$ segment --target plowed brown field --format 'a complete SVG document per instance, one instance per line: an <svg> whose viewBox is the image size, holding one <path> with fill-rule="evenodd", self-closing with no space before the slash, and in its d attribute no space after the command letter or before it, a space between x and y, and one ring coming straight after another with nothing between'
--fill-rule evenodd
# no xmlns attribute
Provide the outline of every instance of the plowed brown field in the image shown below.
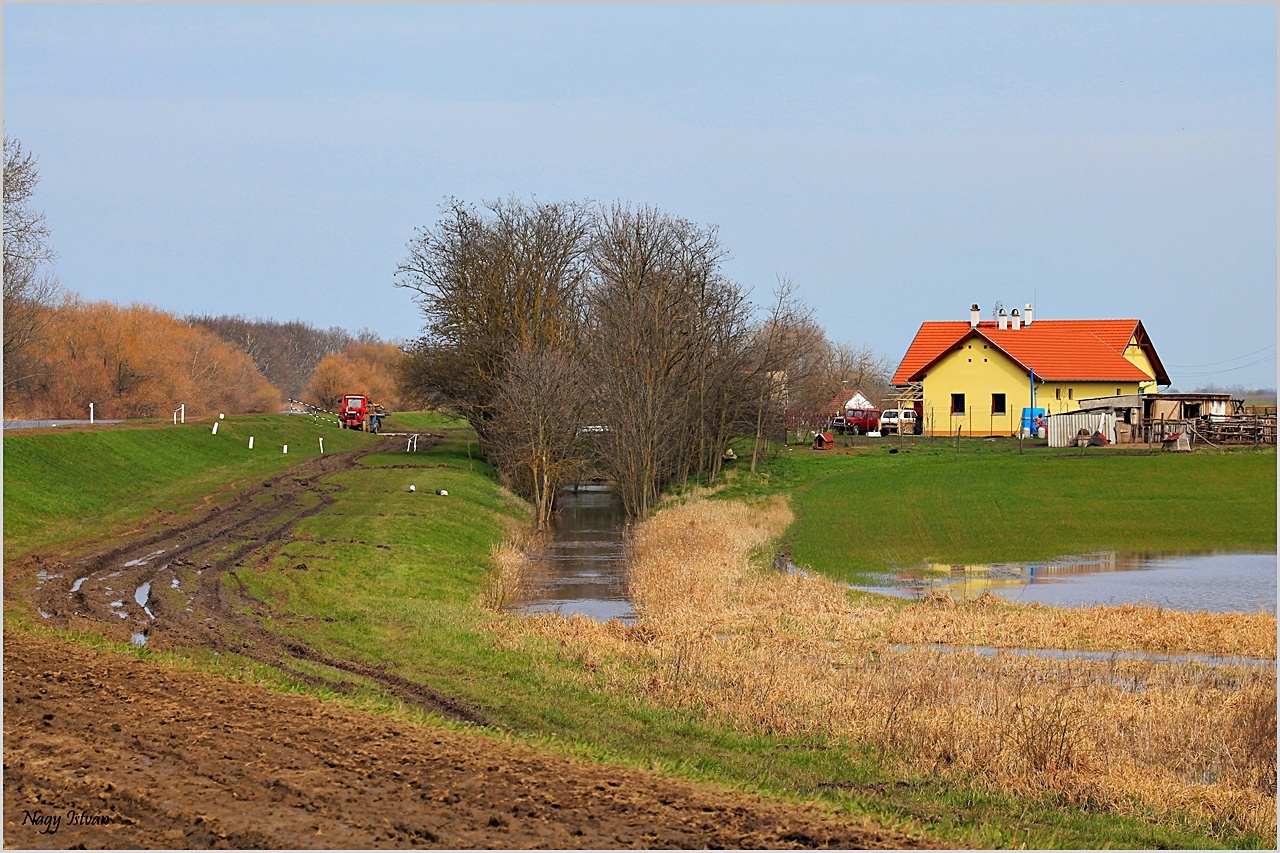
<svg viewBox="0 0 1280 853"><path fill-rule="evenodd" d="M16 632L6 632L4 655L4 814L6 847L317 848L441 847L446 848L617 848L621 847L872 848L922 847L920 840L750 795L576 760L470 732L425 727L366 714L308 696L283 694L198 673L171 670L157 663ZM70 822L68 811L107 823ZM46 816L62 818L55 833L51 824L33 822Z"/></svg>
<svg viewBox="0 0 1280 853"><path fill-rule="evenodd" d="M898 848L928 846L924 840L802 806L569 758L479 733L421 726L361 712L308 696L292 695L20 631L4 632L4 843L7 848L406 848L627 848L631 847ZM5 567L5 606L30 607L50 626L93 631L121 641L143 634L154 648L203 647L242 655L278 667L298 679L342 691L348 683L300 672L290 660L312 661L371 681L409 704L484 727L483 712L380 668L338 659L265 629L252 615L263 605L223 580L242 563L286 542L295 522L330 504L328 475L353 467L359 454L334 454L310 460L298 470L241 488L234 500L191 521L161 523L87 557L68 562L34 556ZM151 594L145 610L132 596L146 582L166 595Z"/></svg>

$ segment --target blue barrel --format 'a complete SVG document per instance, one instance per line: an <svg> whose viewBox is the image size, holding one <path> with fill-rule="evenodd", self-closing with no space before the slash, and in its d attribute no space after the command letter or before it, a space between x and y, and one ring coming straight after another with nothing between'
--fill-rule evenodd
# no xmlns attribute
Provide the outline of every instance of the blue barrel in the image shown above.
<svg viewBox="0 0 1280 853"><path fill-rule="evenodd" d="M1046 411L1044 408L1022 408L1022 421L1021 426L1023 430L1034 434L1035 428L1034 421L1036 417L1046 418Z"/></svg>

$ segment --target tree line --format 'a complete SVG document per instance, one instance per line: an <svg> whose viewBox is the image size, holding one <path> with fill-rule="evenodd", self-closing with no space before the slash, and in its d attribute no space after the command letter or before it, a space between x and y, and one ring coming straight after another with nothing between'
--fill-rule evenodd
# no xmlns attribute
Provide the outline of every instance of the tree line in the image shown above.
<svg viewBox="0 0 1280 853"><path fill-rule="evenodd" d="M830 414L832 398L860 387L874 394L885 382L888 365L868 350L830 343L788 280L779 281L769 306L753 306L746 288L722 273L727 254L714 227L701 226L653 207L508 199L477 206L450 199L435 226L418 228L397 271L396 284L413 291L426 321L420 338L410 347L400 375L402 391L424 404L448 409L470 419L486 454L509 486L532 501L540 527L550 522L557 489L590 471L615 483L629 515L646 514L668 485L698 477L713 483L720 477L731 438L753 436L750 465L791 426L814 426Z"/></svg>
<svg viewBox="0 0 1280 853"><path fill-rule="evenodd" d="M303 398L332 410L344 393L363 392L393 411L400 406L396 379L404 351L365 329L353 335L336 326L323 331L301 321L281 322L237 316L178 316L150 306L89 302L64 289L51 269L56 258L45 216L31 204L39 181L38 161L16 139L4 137L3 350L4 413L6 418L84 418L91 402L99 418L164 417L183 402L190 414L278 411L288 398Z"/></svg>

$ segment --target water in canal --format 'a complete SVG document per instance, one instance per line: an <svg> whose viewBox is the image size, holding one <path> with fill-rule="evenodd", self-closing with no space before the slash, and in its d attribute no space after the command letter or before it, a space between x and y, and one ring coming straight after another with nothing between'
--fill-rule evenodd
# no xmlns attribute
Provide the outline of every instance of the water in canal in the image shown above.
<svg viewBox="0 0 1280 853"><path fill-rule="evenodd" d="M855 588L885 594L914 598L935 590L957 597L972 598L986 591L1012 601L1066 607L1135 603L1185 611L1234 612L1277 612L1277 554L1243 554L1151 555L1106 553L1039 563L950 566L938 565L923 567L929 570L897 571L886 576L884 582Z"/></svg>
<svg viewBox="0 0 1280 853"><path fill-rule="evenodd" d="M634 615L625 588L624 534L626 519L620 497L606 486L581 486L577 491L565 490L558 495L558 514L554 523L554 538L535 567L528 597L513 609L522 614L557 612L564 615L581 614L601 622L616 618L629 623Z"/></svg>

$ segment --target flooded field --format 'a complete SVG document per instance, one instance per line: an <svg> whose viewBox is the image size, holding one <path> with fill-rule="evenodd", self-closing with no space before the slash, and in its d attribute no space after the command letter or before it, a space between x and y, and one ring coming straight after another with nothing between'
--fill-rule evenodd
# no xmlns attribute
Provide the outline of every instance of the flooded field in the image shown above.
<svg viewBox="0 0 1280 853"><path fill-rule="evenodd" d="M529 597L514 608L516 612L527 615L554 611L565 615L580 614L599 621L614 619L629 621L634 617L631 604L626 595L623 538L626 521L621 499L606 486L582 486L577 491L567 490L559 494L553 540L534 569Z"/></svg>
<svg viewBox="0 0 1280 853"><path fill-rule="evenodd" d="M1233 612L1277 612L1277 558L1275 554L1141 555L1110 552L1044 563L980 565L935 565L894 573L879 584L854 587L862 590L905 597L917 597L936 590L956 597L973 598L987 591L1011 601L1066 607L1099 605L1142 604L1184 611Z"/></svg>

